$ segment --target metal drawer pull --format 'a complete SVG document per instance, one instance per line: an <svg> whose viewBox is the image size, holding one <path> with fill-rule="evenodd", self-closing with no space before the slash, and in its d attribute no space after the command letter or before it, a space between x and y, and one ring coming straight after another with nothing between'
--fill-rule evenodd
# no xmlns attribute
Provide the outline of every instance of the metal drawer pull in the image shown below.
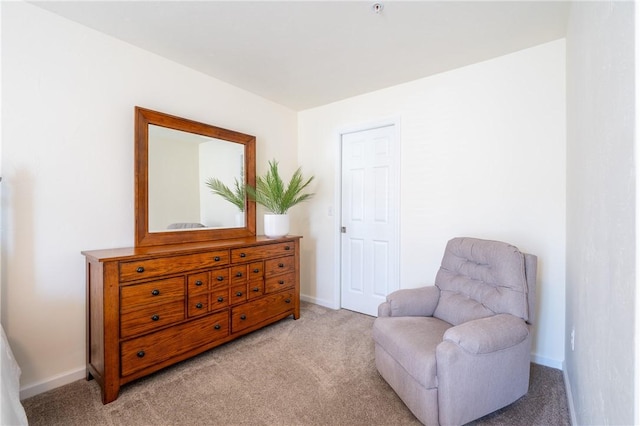
<svg viewBox="0 0 640 426"><path fill-rule="evenodd" d="M224 277L222 276L218 276L216 279L219 281L223 281L224 279Z"/></svg>
<svg viewBox="0 0 640 426"><path fill-rule="evenodd" d="M141 273L143 273L145 269L143 268L145 267L139 266L136 270L136 272Z"/></svg>
<svg viewBox="0 0 640 426"><path fill-rule="evenodd" d="M158 321L160 319L159 315L155 314L157 315L154 315L150 318L154 321Z"/></svg>
<svg viewBox="0 0 640 426"><path fill-rule="evenodd" d="M283 268L285 265L283 263L279 263L278 266L278 267Z"/></svg>
<svg viewBox="0 0 640 426"><path fill-rule="evenodd" d="M255 292L259 292L260 290L260 288L258 287L254 287L252 290Z"/></svg>
<svg viewBox="0 0 640 426"><path fill-rule="evenodd" d="M215 256L214 259L214 261L220 261L221 260L219 256Z"/></svg>
<svg viewBox="0 0 640 426"><path fill-rule="evenodd" d="M202 286L203 282L201 280L197 280L195 283L196 286Z"/></svg>
<svg viewBox="0 0 640 426"><path fill-rule="evenodd" d="M214 327L214 329L218 330L222 329L221 328L220 324L216 324Z"/></svg>
<svg viewBox="0 0 640 426"><path fill-rule="evenodd" d="M217 301L219 302L223 302L224 300L224 298L222 297L218 297Z"/></svg>
<svg viewBox="0 0 640 426"><path fill-rule="evenodd" d="M286 246L285 245L284 250L289 251L290 250L290 246Z"/></svg>
<svg viewBox="0 0 640 426"><path fill-rule="evenodd" d="M157 289L155 289L151 291L151 294L154 296L156 296L160 294L160 291Z"/></svg>
<svg viewBox="0 0 640 426"><path fill-rule="evenodd" d="M241 258L245 258L246 257L246 253L241 253L240 256Z"/></svg>
<svg viewBox="0 0 640 426"><path fill-rule="evenodd" d="M290 303L291 301L288 297L286 300L285 298L285 303Z"/></svg>
<svg viewBox="0 0 640 426"><path fill-rule="evenodd" d="M202 303L198 303L194 306L198 309L202 309L203 308L203 304Z"/></svg>
<svg viewBox="0 0 640 426"><path fill-rule="evenodd" d="M260 271L260 269L256 268L252 271L255 273L259 273Z"/></svg>
<svg viewBox="0 0 640 426"><path fill-rule="evenodd" d="M243 313L240 317L241 320L246 320L246 315L244 314Z"/></svg>
<svg viewBox="0 0 640 426"><path fill-rule="evenodd" d="M142 350L141 350L137 352L137 356L140 358L144 357L145 356L145 352Z"/></svg>
<svg viewBox="0 0 640 426"><path fill-rule="evenodd" d="M236 294L236 296L240 297L244 294L240 291L238 291Z"/></svg>
<svg viewBox="0 0 640 426"><path fill-rule="evenodd" d="M242 277L243 275L243 273L241 272L237 272L236 275L236 277Z"/></svg>
<svg viewBox="0 0 640 426"><path fill-rule="evenodd" d="M286 282L284 280L280 280L277 282L281 285L282 285Z"/></svg>

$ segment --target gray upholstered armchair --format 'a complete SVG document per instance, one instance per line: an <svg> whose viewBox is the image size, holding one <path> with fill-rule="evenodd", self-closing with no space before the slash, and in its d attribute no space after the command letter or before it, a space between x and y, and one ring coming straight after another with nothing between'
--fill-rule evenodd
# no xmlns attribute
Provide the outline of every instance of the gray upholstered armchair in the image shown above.
<svg viewBox="0 0 640 426"><path fill-rule="evenodd" d="M428 425L460 425L481 417L516 401L528 391L530 366L531 330L534 309L537 257L520 252L515 246L500 242L468 238L455 238L448 242L434 286L400 290L389 295L386 301L379 306L379 316L374 323L375 360L378 371L420 421Z"/></svg>

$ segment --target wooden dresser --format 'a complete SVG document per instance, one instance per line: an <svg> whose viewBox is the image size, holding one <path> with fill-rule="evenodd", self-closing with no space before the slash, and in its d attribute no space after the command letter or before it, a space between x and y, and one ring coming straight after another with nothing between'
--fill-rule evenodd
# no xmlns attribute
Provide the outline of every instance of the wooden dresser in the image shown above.
<svg viewBox="0 0 640 426"><path fill-rule="evenodd" d="M292 315L295 320L300 317L299 288L299 236L270 239L259 236L209 242L104 250L84 251L87 269L87 379L94 378L101 385L103 404L116 400L122 385Z"/></svg>

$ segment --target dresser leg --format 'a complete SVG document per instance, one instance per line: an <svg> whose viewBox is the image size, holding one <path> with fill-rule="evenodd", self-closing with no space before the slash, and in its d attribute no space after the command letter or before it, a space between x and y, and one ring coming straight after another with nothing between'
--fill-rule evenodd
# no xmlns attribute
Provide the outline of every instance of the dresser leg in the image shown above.
<svg viewBox="0 0 640 426"><path fill-rule="evenodd" d="M116 400L118 398L119 390L119 386L115 385L117 386L106 387L106 386L102 388L102 401L103 405L105 405Z"/></svg>

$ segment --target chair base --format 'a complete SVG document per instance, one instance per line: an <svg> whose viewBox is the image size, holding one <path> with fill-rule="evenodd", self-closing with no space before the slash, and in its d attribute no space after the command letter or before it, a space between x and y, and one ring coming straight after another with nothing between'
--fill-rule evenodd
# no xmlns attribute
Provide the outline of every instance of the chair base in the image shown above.
<svg viewBox="0 0 640 426"><path fill-rule="evenodd" d="M379 344L375 343L375 363L380 374L419 421L426 425L462 425L511 404L527 393L529 380L531 335L523 342L506 350L490 355L473 356L461 350L455 358L458 362L442 371L438 388L426 388L420 384ZM469 401L461 407L460 401ZM496 364L503 368L496 369Z"/></svg>
<svg viewBox="0 0 640 426"><path fill-rule="evenodd" d="M438 411L437 388L427 389L422 386L392 357L377 342L375 345L375 361L377 369L381 375L420 422L429 426L435 426L439 425L438 418Z"/></svg>

